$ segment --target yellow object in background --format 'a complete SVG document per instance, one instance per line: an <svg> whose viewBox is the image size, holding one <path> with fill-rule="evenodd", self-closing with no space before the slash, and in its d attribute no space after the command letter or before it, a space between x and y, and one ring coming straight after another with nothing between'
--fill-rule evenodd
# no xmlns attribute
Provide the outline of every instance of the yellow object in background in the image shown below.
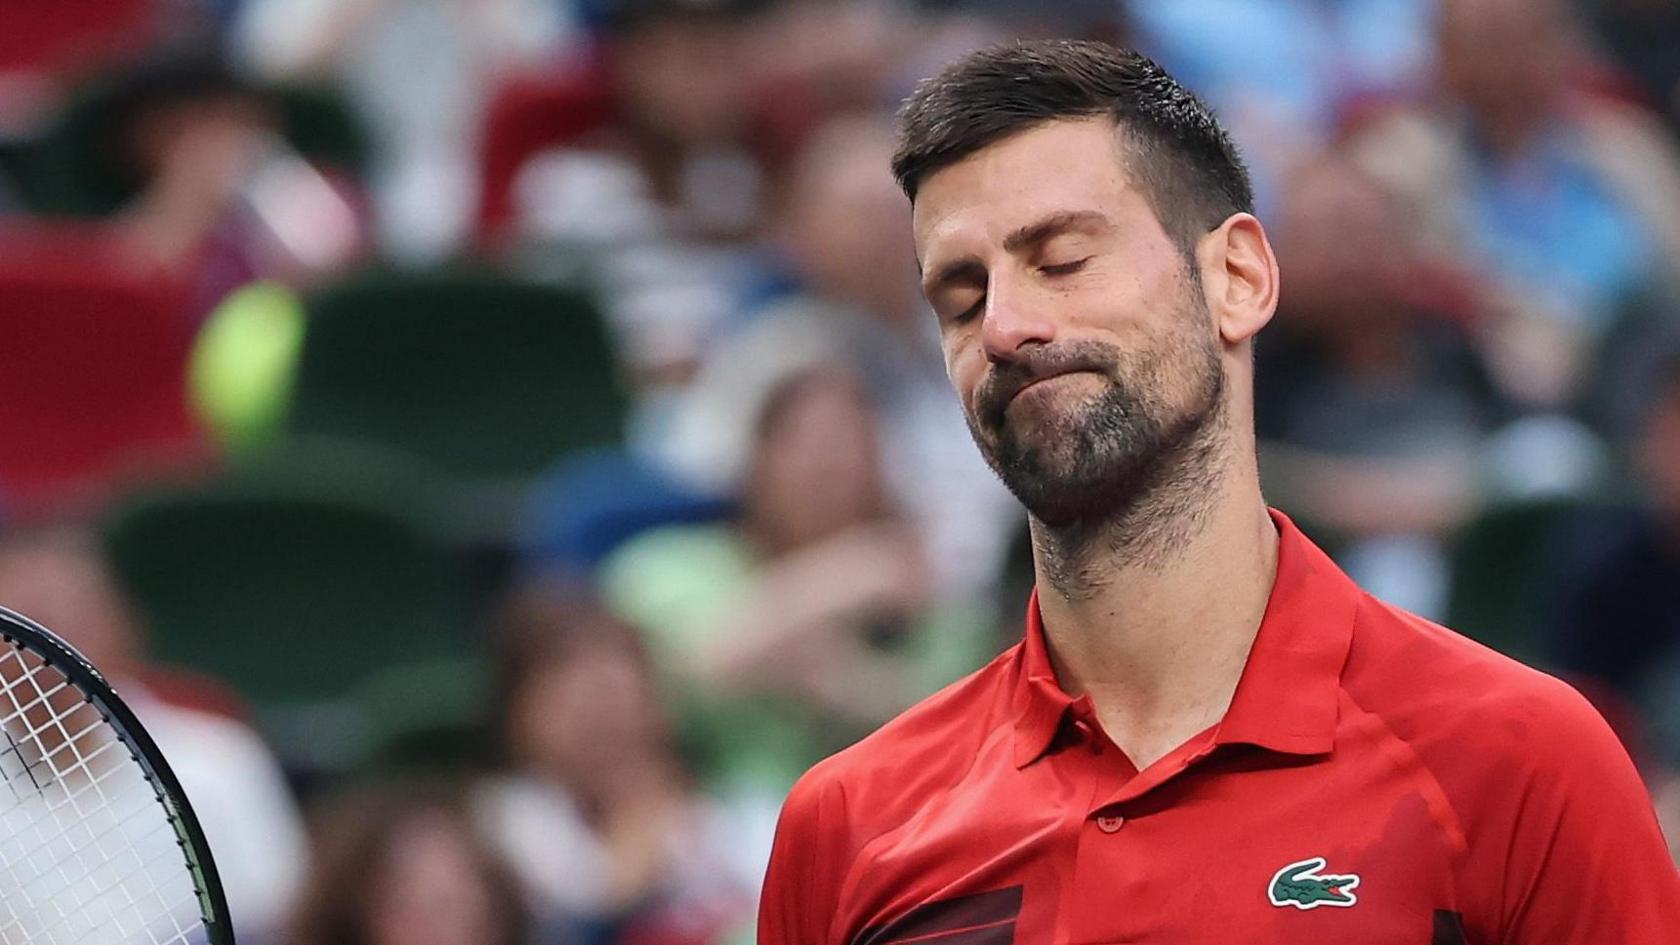
<svg viewBox="0 0 1680 945"><path fill-rule="evenodd" d="M305 316L301 300L291 289L274 282L254 282L230 294L213 312L196 339L189 366L189 397L196 414L229 452L247 452L271 440L284 420L289 405L305 328Z"/></svg>

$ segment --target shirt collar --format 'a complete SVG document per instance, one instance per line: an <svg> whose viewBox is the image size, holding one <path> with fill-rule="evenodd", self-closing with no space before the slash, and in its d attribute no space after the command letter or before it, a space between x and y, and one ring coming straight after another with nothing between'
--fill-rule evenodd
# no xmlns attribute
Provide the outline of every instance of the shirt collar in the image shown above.
<svg viewBox="0 0 1680 945"><path fill-rule="evenodd" d="M1026 636L1021 646L1020 657L1021 673L1016 692L1016 707L1018 715L1014 748L1014 759L1017 769L1026 766L1045 753L1056 736L1062 719L1074 699L1061 689L1049 659L1035 587L1029 598Z"/></svg>
<svg viewBox="0 0 1680 945"><path fill-rule="evenodd" d="M1288 754L1321 754L1333 749L1342 671L1351 643L1355 613L1361 594L1357 586L1281 512L1270 510L1280 537L1276 575L1263 619L1231 703L1214 734L1214 744L1250 744ZM1041 757L1053 742L1067 708L1075 701L1060 688L1050 662L1035 590L1030 600L1015 701L1017 715L1014 761L1021 768Z"/></svg>

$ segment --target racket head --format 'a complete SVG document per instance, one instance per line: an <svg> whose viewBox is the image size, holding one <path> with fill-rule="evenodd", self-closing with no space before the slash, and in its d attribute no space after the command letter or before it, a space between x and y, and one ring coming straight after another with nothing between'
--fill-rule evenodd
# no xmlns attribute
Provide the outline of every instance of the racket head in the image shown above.
<svg viewBox="0 0 1680 945"><path fill-rule="evenodd" d="M37 622L0 605L0 882L8 891L0 897L0 945L62 945L69 942L160 945L234 945L226 902L206 838L181 786L155 742L101 674L74 647Z"/></svg>

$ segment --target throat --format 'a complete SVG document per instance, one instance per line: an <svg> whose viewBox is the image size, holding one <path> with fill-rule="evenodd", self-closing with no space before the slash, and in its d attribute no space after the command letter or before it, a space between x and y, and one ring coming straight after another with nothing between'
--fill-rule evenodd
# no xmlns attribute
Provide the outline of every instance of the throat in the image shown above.
<svg viewBox="0 0 1680 945"><path fill-rule="evenodd" d="M1232 702L1242 666L1240 662L1214 684L1180 695L1180 699L1165 699L1154 705L1137 704L1125 697L1135 694L1122 689L1093 694L1098 722L1109 739L1125 754L1137 771L1142 772L1220 722Z"/></svg>
<svg viewBox="0 0 1680 945"><path fill-rule="evenodd" d="M1089 695L1104 730L1140 770L1222 719L1231 703L1266 610L1276 572L1278 534L1255 487L1252 496L1214 502L1196 527L1169 538L1182 544L1163 563L1116 565L1112 556L1089 558L1076 596L1055 588L1038 596L1047 649L1059 684L1071 696Z"/></svg>
<svg viewBox="0 0 1680 945"><path fill-rule="evenodd" d="M1192 614L1192 619L1173 627L1142 628L1119 622L1112 633L1076 641L1068 634L1056 634L1050 647L1058 680L1068 694L1089 696L1102 729L1140 771L1221 720L1231 705L1258 628L1260 615L1218 613L1222 608L1208 607Z"/></svg>

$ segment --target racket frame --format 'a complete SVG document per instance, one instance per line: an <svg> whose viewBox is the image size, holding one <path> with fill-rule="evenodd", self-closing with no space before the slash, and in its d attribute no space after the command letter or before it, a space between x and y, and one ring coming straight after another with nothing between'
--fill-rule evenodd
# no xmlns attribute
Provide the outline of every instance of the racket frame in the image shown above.
<svg viewBox="0 0 1680 945"><path fill-rule="evenodd" d="M156 793L180 844L198 897L209 945L235 945L226 900L206 837L182 787L154 740L104 677L78 650L40 623L0 605L0 638L8 646L18 643L46 661L76 686L129 750Z"/></svg>

